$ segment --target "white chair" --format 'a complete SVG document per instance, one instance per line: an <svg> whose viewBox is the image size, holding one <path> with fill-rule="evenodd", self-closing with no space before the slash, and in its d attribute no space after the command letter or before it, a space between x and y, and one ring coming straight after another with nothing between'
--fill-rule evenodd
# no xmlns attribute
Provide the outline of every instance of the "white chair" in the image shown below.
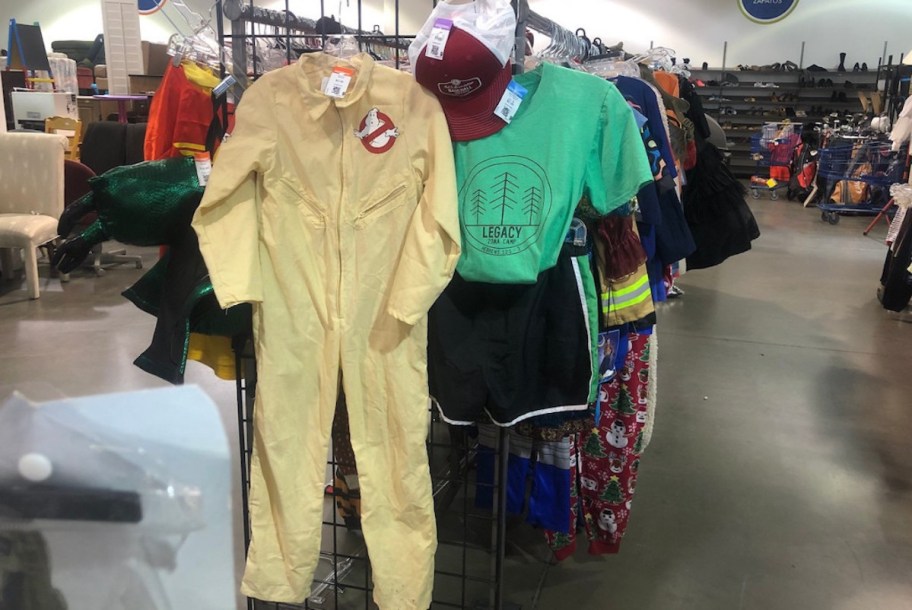
<svg viewBox="0 0 912 610"><path fill-rule="evenodd" d="M36 300L39 296L39 281L37 263L37 248L57 239L57 224L64 207L64 157L67 141L65 136L37 133L0 133L0 255L4 280L14 273L11 254L17 249L23 250L28 297Z"/></svg>

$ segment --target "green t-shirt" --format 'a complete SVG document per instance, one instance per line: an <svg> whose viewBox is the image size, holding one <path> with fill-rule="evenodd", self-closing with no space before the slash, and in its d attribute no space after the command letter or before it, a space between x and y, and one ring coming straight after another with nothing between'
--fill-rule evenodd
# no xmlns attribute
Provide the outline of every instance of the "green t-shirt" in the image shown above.
<svg viewBox="0 0 912 610"><path fill-rule="evenodd" d="M478 140L454 143L463 252L456 269L466 280L496 283L535 283L540 272L555 266L575 209L584 194L599 213L607 214L632 199L641 187L653 179L637 125L629 105L613 84L596 76L544 63L533 71L514 77L528 92L511 123L497 133Z"/></svg>

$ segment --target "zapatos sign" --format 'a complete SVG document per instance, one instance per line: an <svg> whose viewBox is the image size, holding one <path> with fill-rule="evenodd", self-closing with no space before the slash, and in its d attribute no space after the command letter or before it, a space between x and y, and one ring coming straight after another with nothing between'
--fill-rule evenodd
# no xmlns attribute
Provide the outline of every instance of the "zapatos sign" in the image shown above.
<svg viewBox="0 0 912 610"><path fill-rule="evenodd" d="M775 23L784 19L794 10L797 5L799 0L737 0L741 10L747 18L755 22L765 24Z"/></svg>
<svg viewBox="0 0 912 610"><path fill-rule="evenodd" d="M161 9L167 0L137 0L139 13L143 15L148 15L156 12Z"/></svg>

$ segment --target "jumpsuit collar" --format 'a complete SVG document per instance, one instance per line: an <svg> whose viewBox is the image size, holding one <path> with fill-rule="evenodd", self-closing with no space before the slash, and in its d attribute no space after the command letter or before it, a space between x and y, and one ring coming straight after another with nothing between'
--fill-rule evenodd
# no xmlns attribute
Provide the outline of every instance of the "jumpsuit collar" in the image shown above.
<svg viewBox="0 0 912 610"><path fill-rule="evenodd" d="M337 108L345 108L357 102L363 95L369 86L375 62L369 54L363 53L344 59L320 52L302 55L298 61L299 76L298 80L303 95L312 101L308 104L311 119L318 120L334 103ZM334 99L324 94L321 87L323 79L330 76L332 69L337 66L353 68L356 72L344 97L340 99Z"/></svg>

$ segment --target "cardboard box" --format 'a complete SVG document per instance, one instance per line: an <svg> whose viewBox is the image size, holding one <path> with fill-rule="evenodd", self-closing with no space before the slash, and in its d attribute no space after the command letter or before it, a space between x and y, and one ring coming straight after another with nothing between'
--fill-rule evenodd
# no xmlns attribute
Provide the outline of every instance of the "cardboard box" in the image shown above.
<svg viewBox="0 0 912 610"><path fill-rule="evenodd" d="M106 119L111 116L117 117L118 107L117 102L111 101L104 101L88 96L80 96L78 99L78 109L79 117L83 123L83 132L85 127L88 123Z"/></svg>
<svg viewBox="0 0 912 610"><path fill-rule="evenodd" d="M109 85L108 84L108 79L105 77L99 77L95 79L95 83L100 93L107 93Z"/></svg>
<svg viewBox="0 0 912 610"><path fill-rule="evenodd" d="M94 76L97 78L107 78L107 70L105 64L99 64L94 67Z"/></svg>
<svg viewBox="0 0 912 610"><path fill-rule="evenodd" d="M132 94L143 94L155 92L161 84L162 76L136 75L130 75L129 80L129 92Z"/></svg>
<svg viewBox="0 0 912 610"><path fill-rule="evenodd" d="M142 73L146 75L159 76L164 75L166 67L170 57L167 53L168 46L165 44L151 43L147 41L141 41L144 71Z"/></svg>

